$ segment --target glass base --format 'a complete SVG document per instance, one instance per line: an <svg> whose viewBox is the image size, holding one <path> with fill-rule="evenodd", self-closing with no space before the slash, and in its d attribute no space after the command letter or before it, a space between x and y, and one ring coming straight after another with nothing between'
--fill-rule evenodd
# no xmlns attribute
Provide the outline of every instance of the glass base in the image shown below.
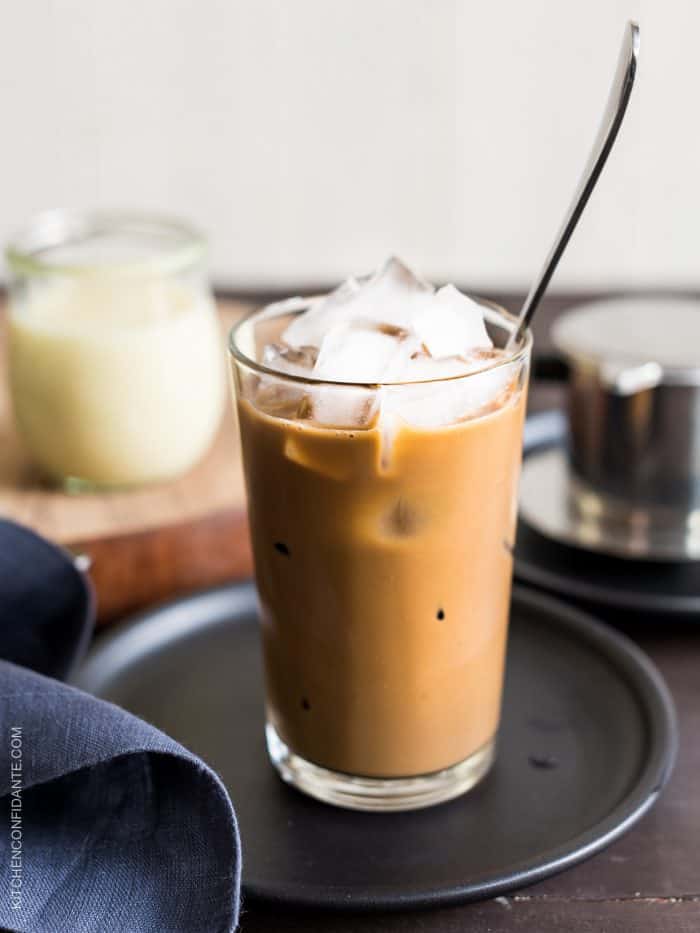
<svg viewBox="0 0 700 933"><path fill-rule="evenodd" d="M266 726L266 739L269 756L282 779L308 795L324 802L355 810L386 812L419 809L450 800L468 791L484 777L492 765L495 755L495 737L466 759L440 771L414 777L382 778L359 777L321 767L293 753L269 722Z"/></svg>

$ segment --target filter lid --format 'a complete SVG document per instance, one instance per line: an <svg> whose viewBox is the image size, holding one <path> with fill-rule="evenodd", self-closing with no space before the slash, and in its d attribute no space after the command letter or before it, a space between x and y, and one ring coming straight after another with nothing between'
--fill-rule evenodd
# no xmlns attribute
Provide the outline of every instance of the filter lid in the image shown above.
<svg viewBox="0 0 700 933"><path fill-rule="evenodd" d="M700 370L700 301L664 295L651 297L620 298L583 304L565 314L552 327L552 339L555 347L573 362L582 359L598 363L609 362L637 365L654 362L666 370Z"/></svg>

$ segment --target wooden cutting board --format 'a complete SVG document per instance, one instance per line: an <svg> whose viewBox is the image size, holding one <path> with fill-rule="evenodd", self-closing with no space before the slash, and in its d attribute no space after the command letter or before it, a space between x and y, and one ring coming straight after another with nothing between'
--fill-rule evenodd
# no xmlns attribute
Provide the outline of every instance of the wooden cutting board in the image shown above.
<svg viewBox="0 0 700 933"><path fill-rule="evenodd" d="M6 380L7 365L4 351L5 314L0 315L0 514L29 526L44 536L88 557L98 598L98 622L105 623L159 601L233 578L247 576L252 572L239 444L232 405L228 404L218 436L207 456L183 478L130 492L69 495L41 484L14 428ZM222 300L219 304L223 334L248 308L246 304Z"/></svg>

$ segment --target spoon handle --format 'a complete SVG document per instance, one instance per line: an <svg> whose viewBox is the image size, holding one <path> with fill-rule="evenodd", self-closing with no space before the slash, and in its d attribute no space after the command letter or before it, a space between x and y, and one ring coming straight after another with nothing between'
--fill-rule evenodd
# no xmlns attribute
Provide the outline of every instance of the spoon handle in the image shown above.
<svg viewBox="0 0 700 933"><path fill-rule="evenodd" d="M639 25L630 21L626 26L615 75L604 114L593 146L573 198L545 262L534 282L520 312L517 328L508 340L508 349L512 349L519 344L536 310L601 173L615 141L624 117L636 74L639 45Z"/></svg>

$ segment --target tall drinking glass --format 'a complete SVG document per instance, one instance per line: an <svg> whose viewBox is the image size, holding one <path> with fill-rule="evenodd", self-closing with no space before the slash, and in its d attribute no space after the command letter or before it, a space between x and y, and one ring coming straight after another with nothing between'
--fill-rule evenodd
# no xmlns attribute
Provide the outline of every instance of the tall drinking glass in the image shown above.
<svg viewBox="0 0 700 933"><path fill-rule="evenodd" d="M321 382L295 373L281 374L265 366L262 348L276 339L296 313L283 303L253 314L235 327L229 343L239 419L261 617L267 701L267 741L270 757L283 779L318 799L356 809L397 810L426 806L464 793L485 775L493 761L499 720L510 595L517 492L531 340L529 335L512 354L491 355L481 370L448 379L378 386ZM495 347L504 348L515 320L501 308L482 302L487 327ZM426 426L425 410L461 402L472 414L438 427ZM337 410L358 412L352 424L319 424L310 413L341 401Z"/></svg>

